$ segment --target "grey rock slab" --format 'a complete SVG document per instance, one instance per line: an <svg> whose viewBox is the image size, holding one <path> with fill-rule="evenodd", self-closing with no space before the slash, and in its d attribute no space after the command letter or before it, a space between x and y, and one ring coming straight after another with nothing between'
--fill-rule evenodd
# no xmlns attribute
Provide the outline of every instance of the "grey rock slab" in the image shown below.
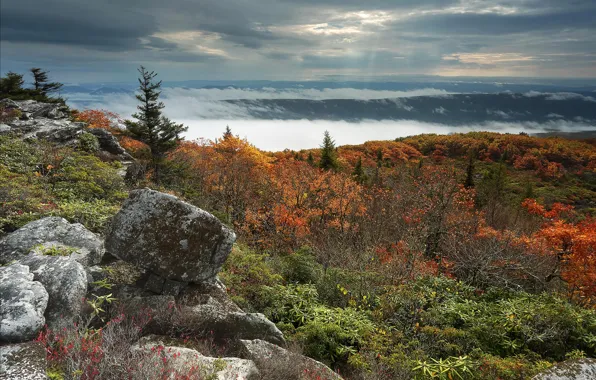
<svg viewBox="0 0 596 380"><path fill-rule="evenodd" d="M126 150L122 148L117 139L108 130L100 128L89 128L85 130L97 137L100 147L100 149L113 155L124 161L129 160L134 160Z"/></svg>
<svg viewBox="0 0 596 380"><path fill-rule="evenodd" d="M231 312L227 311L227 306L221 303L212 297L208 296L203 304L192 306L181 306L181 314L185 316L184 320L188 324L184 328L200 334L212 333L216 339L229 339L233 340L240 339L250 340L255 339L261 339L277 345L285 345L285 339L282 332L278 329L276 325L260 313Z"/></svg>
<svg viewBox="0 0 596 380"><path fill-rule="evenodd" d="M150 355L144 359L150 361L147 364L151 365L153 361L165 363L165 370L172 372L169 378L175 379L177 375L191 375L190 378L205 378L221 380L251 380L259 378L259 372L254 362L249 360L232 357L228 357L218 358L206 356L195 350L184 347L166 345L158 337L152 336L148 336L143 338L136 344L132 348L133 351L142 351ZM154 357L158 355L166 360Z"/></svg>
<svg viewBox="0 0 596 380"><path fill-rule="evenodd" d="M77 251L72 255L73 259L79 262L85 266L91 266L99 263L103 257L104 251L103 241L95 234L87 229L82 225L78 223L71 224L66 219L58 217L47 217L29 223L16 231L0 239L0 264L5 264L14 260L18 260L29 254L32 248L44 243L59 244L66 246L77 248Z"/></svg>
<svg viewBox="0 0 596 380"><path fill-rule="evenodd" d="M26 343L5 345L0 347L0 379L29 380L43 380L47 379L46 370L46 354L42 345L35 342L30 342Z"/></svg>
<svg viewBox="0 0 596 380"><path fill-rule="evenodd" d="M215 217L209 213L183 201L174 196L148 189L132 191L120 210L113 219L106 233L106 250L121 259L148 270L166 279L184 282L201 282L213 280L231 251L236 236L233 231L224 225Z"/></svg>
<svg viewBox="0 0 596 380"><path fill-rule="evenodd" d="M48 304L45 314L47 325L52 329L56 329L72 323L80 316L84 298L87 290L87 275L83 266L77 262L68 257L60 256L41 256L29 255L19 262L28 266L30 270L34 275L34 280L39 281L45 288L49 296Z"/></svg>
<svg viewBox="0 0 596 380"><path fill-rule="evenodd" d="M34 274L30 272L28 267L17 263L9 266L0 267L0 342L21 342L33 339L43 327L46 321L44 315L49 299L48 293L44 287L40 282L34 280Z"/></svg>
<svg viewBox="0 0 596 380"><path fill-rule="evenodd" d="M556 364L549 369L535 376L532 380L592 380L596 379L596 359L585 358L585 359L570 360Z"/></svg>
<svg viewBox="0 0 596 380"><path fill-rule="evenodd" d="M324 364L306 356L291 352L281 347L262 340L257 339L255 340L240 340L240 344L243 356L255 362L255 363L263 375L277 375L281 377L281 371L288 371L286 378L292 378L291 375L300 376L311 379L340 380L343 378L330 368Z"/></svg>

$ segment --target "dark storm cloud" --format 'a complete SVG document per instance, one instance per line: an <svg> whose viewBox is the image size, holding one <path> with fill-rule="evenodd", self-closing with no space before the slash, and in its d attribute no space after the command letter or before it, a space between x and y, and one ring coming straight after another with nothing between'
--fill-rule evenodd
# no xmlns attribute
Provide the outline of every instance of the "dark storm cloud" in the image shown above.
<svg viewBox="0 0 596 380"><path fill-rule="evenodd" d="M443 34L472 34L499 35L554 30L561 30L567 28L596 28L596 14L583 11L566 11L557 13L535 14L482 14L472 13L450 14L440 14L417 17L403 21L396 22L394 25L397 30L431 32Z"/></svg>
<svg viewBox="0 0 596 380"><path fill-rule="evenodd" d="M6 41L63 44L84 46L92 49L122 51L142 47L139 38L150 35L158 30L154 16L124 7L103 5L90 2L71 1L51 2L36 0L22 0L16 1L10 0L1 2L0 26L1 40Z"/></svg>
<svg viewBox="0 0 596 380"><path fill-rule="evenodd" d="M296 4L330 8L371 9L386 9L421 8L439 8L459 3L459 0L366 0L366 3L362 0L282 0L282 2Z"/></svg>
<svg viewBox="0 0 596 380"><path fill-rule="evenodd" d="M90 62L102 62L107 72L144 62L165 68L165 73L184 74L169 64L179 64L191 73L200 66L201 73L238 74L251 78L273 74L312 75L320 70L326 74L334 70L360 74L442 73L446 69L476 69L480 75L489 75L495 71L518 73L516 67L525 67L530 75L569 75L565 70L567 62L578 75L589 76L596 63L596 2L591 0L250 0L95 0L0 0L0 27L2 70L26 67L37 61L54 63L65 71Z"/></svg>

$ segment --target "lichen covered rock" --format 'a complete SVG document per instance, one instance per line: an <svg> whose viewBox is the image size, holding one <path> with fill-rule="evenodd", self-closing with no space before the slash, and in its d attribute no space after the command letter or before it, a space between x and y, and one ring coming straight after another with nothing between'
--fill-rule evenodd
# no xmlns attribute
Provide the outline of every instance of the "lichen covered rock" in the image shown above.
<svg viewBox="0 0 596 380"><path fill-rule="evenodd" d="M48 293L40 282L34 281L34 274L29 272L29 267L19 264L15 264L0 268L0 342L21 342L33 339L44 325L45 321L44 315L48 302Z"/></svg>
<svg viewBox="0 0 596 380"><path fill-rule="evenodd" d="M31 380L43 380L47 379L46 370L46 354L43 346L35 342L30 342L26 343L7 345L0 347L0 379Z"/></svg>
<svg viewBox="0 0 596 380"><path fill-rule="evenodd" d="M209 295L202 304L191 306L180 306L181 314L183 315L184 327L197 333L209 331L215 338L220 339L234 340L239 339L261 339L279 345L285 345L285 339L282 332L278 329L276 325L260 313L247 313L240 311L233 311Z"/></svg>
<svg viewBox="0 0 596 380"><path fill-rule="evenodd" d="M56 329L62 327L66 324L72 324L80 314L87 288L87 276L83 266L69 257L57 256L40 256L30 255L19 262L28 266L30 270L34 275L34 280L40 282L46 290L49 297L47 308L45 312L46 322L51 329Z"/></svg>
<svg viewBox="0 0 596 380"><path fill-rule="evenodd" d="M280 378L286 378L303 377L307 379L341 380L343 378L324 364L305 356L291 352L283 348L262 340L256 339L254 340L241 340L240 344L243 356L255 362L261 373L266 376L272 377L276 375ZM282 371L286 371L285 375Z"/></svg>
<svg viewBox="0 0 596 380"><path fill-rule="evenodd" d="M170 375L165 377L173 379L184 377L224 380L250 380L259 378L259 372L255 364L249 360L232 357L217 358L206 356L193 349L164 344L160 337L154 336L148 336L141 339L132 349L139 351L143 351L151 355L145 358L145 365L153 365L153 361L157 362L157 366L162 365L166 366L161 371Z"/></svg>
<svg viewBox="0 0 596 380"><path fill-rule="evenodd" d="M148 270L166 279L184 282L202 282L214 279L230 252L236 237L233 231L224 225L214 216L173 196L148 189L133 191L111 223L106 234L106 250L116 257Z"/></svg>
<svg viewBox="0 0 596 380"><path fill-rule="evenodd" d="M575 360L571 360L559 363L533 378L533 380L591 380L596 379L596 359L579 359Z"/></svg>
<svg viewBox="0 0 596 380"><path fill-rule="evenodd" d="M0 240L0 264L5 264L15 260L20 260L33 249L40 245L47 244L47 247L59 245L65 247L69 247L76 248L72 254L73 259L85 266L90 266L100 263L104 253L103 241L95 234L87 229L82 225L78 223L71 224L66 219L59 217L47 217L29 223L16 231L8 235ZM44 252L36 252L39 254Z"/></svg>

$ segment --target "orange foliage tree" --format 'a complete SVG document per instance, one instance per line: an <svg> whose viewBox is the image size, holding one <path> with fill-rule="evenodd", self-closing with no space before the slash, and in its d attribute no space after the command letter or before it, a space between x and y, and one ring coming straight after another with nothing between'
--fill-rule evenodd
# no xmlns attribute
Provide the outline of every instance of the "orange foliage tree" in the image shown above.
<svg viewBox="0 0 596 380"><path fill-rule="evenodd" d="M549 210L532 199L526 199L523 204L529 213L540 217L543 223L540 229L528 238L529 246L533 247L540 254L551 255L557 258L557 265L549 276L548 280L559 277L567 283L570 297L583 304L595 305L596 287L596 220L589 217L582 221L575 223L566 220L565 216L573 212L573 207L555 203Z"/></svg>

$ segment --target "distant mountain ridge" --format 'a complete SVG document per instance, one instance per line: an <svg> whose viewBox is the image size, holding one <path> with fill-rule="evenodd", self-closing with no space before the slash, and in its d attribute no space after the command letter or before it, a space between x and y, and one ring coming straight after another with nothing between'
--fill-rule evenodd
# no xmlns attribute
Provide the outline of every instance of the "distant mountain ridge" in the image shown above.
<svg viewBox="0 0 596 380"><path fill-rule="evenodd" d="M410 91L431 88L460 93L498 93L506 91L521 93L530 91L551 92L573 92L585 95L596 94L596 85L584 84L575 85L546 83L506 83L483 81L470 82L458 81L428 81L406 82L333 81L193 81L167 81L163 82L163 88L210 89L242 89L261 90L266 88L275 90L294 89L363 89L379 91ZM62 93L90 93L101 88L131 91L135 91L138 85L136 82L116 82L112 83L85 83L73 85L67 85L62 88Z"/></svg>
<svg viewBox="0 0 596 380"><path fill-rule="evenodd" d="M528 122L545 123L557 120L575 121L596 126L596 98L574 93L541 94L535 93L520 94L510 93L498 94L457 94L441 96L421 96L402 98L365 100L345 99L314 100L298 99L228 100L224 102L245 108L252 117L260 119L275 119L290 120L294 119L359 121L364 120L399 120L404 119L424 122L454 125L476 124L490 120L508 122Z"/></svg>

